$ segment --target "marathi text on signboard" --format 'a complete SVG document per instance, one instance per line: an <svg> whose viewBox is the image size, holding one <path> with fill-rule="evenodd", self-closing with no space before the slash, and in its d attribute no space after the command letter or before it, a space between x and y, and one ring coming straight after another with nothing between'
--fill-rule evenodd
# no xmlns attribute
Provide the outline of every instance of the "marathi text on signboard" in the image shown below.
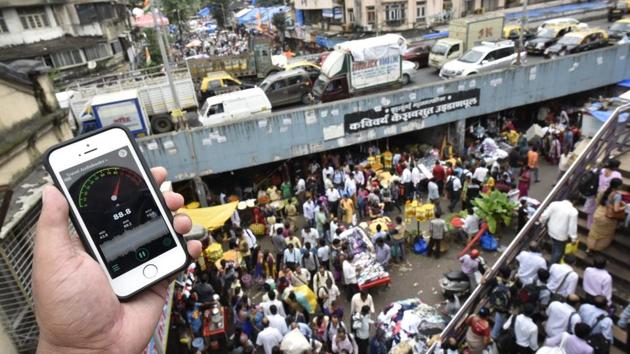
<svg viewBox="0 0 630 354"><path fill-rule="evenodd" d="M358 132L380 126L385 126L412 121L425 119L431 116L467 108L479 105L480 93L480 89L476 88L470 90L446 94L432 98L376 109L345 114L344 119L344 129L346 134Z"/></svg>
<svg viewBox="0 0 630 354"><path fill-rule="evenodd" d="M374 86L375 81L383 84L395 81L399 79L401 74L401 69L400 54L397 52L393 54L381 57L381 58L362 61L351 62L351 85L353 89L361 89Z"/></svg>

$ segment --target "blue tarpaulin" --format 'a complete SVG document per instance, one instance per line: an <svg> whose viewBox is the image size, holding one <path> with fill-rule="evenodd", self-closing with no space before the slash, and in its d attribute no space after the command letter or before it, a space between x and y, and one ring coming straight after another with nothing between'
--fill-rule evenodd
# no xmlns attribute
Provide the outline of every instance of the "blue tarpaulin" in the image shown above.
<svg viewBox="0 0 630 354"><path fill-rule="evenodd" d="M427 40L439 39L448 37L448 31L444 31L442 32L438 32L434 33L426 34L422 36L422 39Z"/></svg>
<svg viewBox="0 0 630 354"><path fill-rule="evenodd" d="M206 7L202 9L196 14L201 17L206 17L210 15L210 8L208 7Z"/></svg>
<svg viewBox="0 0 630 354"><path fill-rule="evenodd" d="M295 12L295 21L297 26L303 26L304 24L304 15L303 10L296 9Z"/></svg>
<svg viewBox="0 0 630 354"><path fill-rule="evenodd" d="M626 79L626 80L621 81L617 83L618 86L627 87L625 88L630 88L630 79Z"/></svg>
<svg viewBox="0 0 630 354"><path fill-rule="evenodd" d="M608 120L612 114L614 110L607 111L603 111L598 109L601 108L601 103L594 103L589 110L589 114L598 120L602 122L604 122ZM626 121L628 117L628 113L622 113L620 116L620 121L622 122Z"/></svg>
<svg viewBox="0 0 630 354"><path fill-rule="evenodd" d="M276 6L274 7L262 7L254 8L242 16L238 18L238 23L242 25L246 25L250 24L252 25L256 25L258 21L259 16L262 23L270 23L274 14L282 12L287 13L289 12L289 8L286 6Z"/></svg>
<svg viewBox="0 0 630 354"><path fill-rule="evenodd" d="M343 38L329 38L324 36L318 35L315 41L317 45L324 47L328 49L332 49L337 44L347 41L347 39Z"/></svg>
<svg viewBox="0 0 630 354"><path fill-rule="evenodd" d="M604 1L593 1L595 2L574 3L550 7L528 10L527 15L530 20L545 16L562 16L564 13L572 11L584 10L593 11L607 8L607 3ZM519 12L506 13L506 21L518 20L523 16L523 12Z"/></svg>

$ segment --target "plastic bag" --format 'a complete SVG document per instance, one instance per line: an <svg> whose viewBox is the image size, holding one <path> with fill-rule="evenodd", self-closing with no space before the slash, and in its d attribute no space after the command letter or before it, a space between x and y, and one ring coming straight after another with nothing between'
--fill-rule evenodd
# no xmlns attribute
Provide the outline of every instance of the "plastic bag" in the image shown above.
<svg viewBox="0 0 630 354"><path fill-rule="evenodd" d="M498 243L487 231L481 236L480 241L480 245L483 250L488 251L496 251L498 248Z"/></svg>
<svg viewBox="0 0 630 354"><path fill-rule="evenodd" d="M424 239L418 239L414 245L413 248L414 253L419 254L424 254L428 251L428 247L426 241L425 243Z"/></svg>
<svg viewBox="0 0 630 354"><path fill-rule="evenodd" d="M572 243L570 242L566 244L565 249L565 255L575 254L577 252L578 248L578 243Z"/></svg>

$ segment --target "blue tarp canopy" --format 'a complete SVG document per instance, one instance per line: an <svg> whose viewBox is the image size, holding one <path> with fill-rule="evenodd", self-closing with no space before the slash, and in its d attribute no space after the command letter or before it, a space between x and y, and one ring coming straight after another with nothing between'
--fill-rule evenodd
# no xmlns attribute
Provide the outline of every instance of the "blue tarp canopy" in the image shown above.
<svg viewBox="0 0 630 354"><path fill-rule="evenodd" d="M241 25L249 25L247 24L255 25L259 22L257 17L260 17L260 21L263 23L270 23L274 14L283 12L288 13L290 8L286 6L276 6L274 7L262 7L254 8L242 16L238 17L238 23Z"/></svg>
<svg viewBox="0 0 630 354"><path fill-rule="evenodd" d="M448 37L448 31L444 31L442 32L438 32L434 33L426 34L422 36L422 39L426 40L439 39Z"/></svg>
<svg viewBox="0 0 630 354"><path fill-rule="evenodd" d="M594 103L589 109L589 114L598 120L602 122L604 122L608 120L613 113L613 110L607 111L603 111L598 109L601 108L601 103ZM628 113L622 113L620 116L620 121L622 122L626 121L628 117Z"/></svg>
<svg viewBox="0 0 630 354"><path fill-rule="evenodd" d="M338 44L347 41L347 39L343 38L329 38L324 36L318 35L317 35L315 41L317 45L330 49L334 48L336 44Z"/></svg>
<svg viewBox="0 0 630 354"><path fill-rule="evenodd" d="M198 11L197 15L201 17L206 17L210 15L210 8L208 7L206 7Z"/></svg>
<svg viewBox="0 0 630 354"><path fill-rule="evenodd" d="M627 87L625 88L630 88L630 79L625 79L627 80L623 80L617 83L618 86Z"/></svg>

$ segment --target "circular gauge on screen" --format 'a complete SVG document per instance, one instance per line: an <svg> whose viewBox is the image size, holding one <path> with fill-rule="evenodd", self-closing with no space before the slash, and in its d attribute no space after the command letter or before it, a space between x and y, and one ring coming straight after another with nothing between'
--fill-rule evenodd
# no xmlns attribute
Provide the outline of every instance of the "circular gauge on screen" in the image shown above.
<svg viewBox="0 0 630 354"><path fill-rule="evenodd" d="M93 172L85 178L80 185L77 197L78 208L90 210L96 209L105 210L117 209L125 206L138 200L142 192L143 181L141 176L134 171L123 167L104 167Z"/></svg>

